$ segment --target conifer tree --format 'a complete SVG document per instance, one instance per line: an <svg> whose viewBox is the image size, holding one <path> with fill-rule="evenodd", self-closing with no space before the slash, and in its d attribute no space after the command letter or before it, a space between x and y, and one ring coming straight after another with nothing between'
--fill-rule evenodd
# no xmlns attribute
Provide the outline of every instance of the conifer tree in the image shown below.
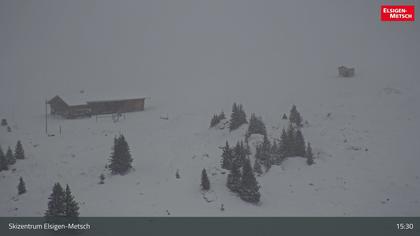
<svg viewBox="0 0 420 236"><path fill-rule="evenodd" d="M251 118L250 116L248 128L246 133L246 137L247 139L250 135L255 133L257 131L255 131L257 127L255 114L253 113L251 113Z"/></svg>
<svg viewBox="0 0 420 236"><path fill-rule="evenodd" d="M4 153L1 147L0 148L0 171L7 170L8 170L8 162Z"/></svg>
<svg viewBox="0 0 420 236"><path fill-rule="evenodd" d="M18 141L17 142L17 143L15 147L15 158L18 159L25 159L25 155L24 152L23 147L20 140Z"/></svg>
<svg viewBox="0 0 420 236"><path fill-rule="evenodd" d="M282 159L286 157L288 157L287 156L289 152L289 143L288 136L284 128L282 130L281 138L280 136L279 151L278 149L279 154Z"/></svg>
<svg viewBox="0 0 420 236"><path fill-rule="evenodd" d="M243 108L242 104L240 104L239 107L239 121L240 125L248 123L247 120L246 114Z"/></svg>
<svg viewBox="0 0 420 236"><path fill-rule="evenodd" d="M267 135L264 135L263 137L262 150L268 153L272 152L271 151L271 142L269 140Z"/></svg>
<svg viewBox="0 0 420 236"><path fill-rule="evenodd" d="M282 158L280 151L279 144L274 139L272 146L271 145L271 150L272 164L279 165L281 164Z"/></svg>
<svg viewBox="0 0 420 236"><path fill-rule="evenodd" d="M247 153L247 152L244 146L243 141L239 141L241 142L237 142L236 146L233 149L233 153L234 157L233 162L234 163L239 167L242 167L246 157Z"/></svg>
<svg viewBox="0 0 420 236"><path fill-rule="evenodd" d="M259 176L262 175L263 171L262 172L262 168L258 160L256 158L254 164L253 168L254 172Z"/></svg>
<svg viewBox="0 0 420 236"><path fill-rule="evenodd" d="M302 127L302 118L295 105L293 105L289 115L289 118L290 122L294 124L298 127Z"/></svg>
<svg viewBox="0 0 420 236"><path fill-rule="evenodd" d="M110 169L112 174L118 174L122 175L128 172L132 167L131 163L132 163L133 159L131 157L130 150L128 145L123 135L120 135L118 138L114 138L114 146L113 151L111 155L109 167Z"/></svg>
<svg viewBox="0 0 420 236"><path fill-rule="evenodd" d="M305 141L302 133L299 129L296 131L295 142L294 149L295 147L294 156L306 157L305 156L306 149L305 145Z"/></svg>
<svg viewBox="0 0 420 236"><path fill-rule="evenodd" d="M201 178L201 186L202 190L206 191L210 189L210 183L205 169L203 167Z"/></svg>
<svg viewBox="0 0 420 236"><path fill-rule="evenodd" d="M262 118L258 117L253 113L252 112L249 122L249 124L246 136L248 137L252 134L257 134L266 135L266 128L264 123L262 120Z"/></svg>
<svg viewBox="0 0 420 236"><path fill-rule="evenodd" d="M18 186L17 187L19 196L20 195L26 193L26 189L25 182L24 182L22 177L20 177Z"/></svg>
<svg viewBox="0 0 420 236"><path fill-rule="evenodd" d="M55 183L53 187L53 190L49 198L48 207L47 211L45 213L45 217L46 217L48 221L54 221L57 220L53 218L65 216L66 214L65 198L65 194L63 189L61 185L59 183Z"/></svg>
<svg viewBox="0 0 420 236"><path fill-rule="evenodd" d="M227 187L233 192L237 192L240 190L241 184L241 174L240 167L234 162L230 171L230 172L227 177Z"/></svg>
<svg viewBox="0 0 420 236"><path fill-rule="evenodd" d="M261 156L260 158L267 172L271 167L272 162L271 157L271 144L267 136L268 135L264 135L263 144L262 142L261 149Z"/></svg>
<svg viewBox="0 0 420 236"><path fill-rule="evenodd" d="M239 193L241 199L247 202L256 203L260 201L259 185L252 170L251 164L249 159L246 159L245 164L244 162L243 172L241 180L241 184Z"/></svg>
<svg viewBox="0 0 420 236"><path fill-rule="evenodd" d="M284 113L282 117L282 120L287 120L288 119L286 114Z"/></svg>
<svg viewBox="0 0 420 236"><path fill-rule="evenodd" d="M47 211L45 213L46 222L67 223L78 223L79 209L78 203L75 200L68 185L66 187L65 192L59 183L54 183L53 190L49 198L48 207Z"/></svg>
<svg viewBox="0 0 420 236"><path fill-rule="evenodd" d="M234 159L233 151L229 146L228 141L226 141L226 145L223 147L222 160L221 166L223 169L230 170L232 165L232 163Z"/></svg>
<svg viewBox="0 0 420 236"><path fill-rule="evenodd" d="M238 128L242 125L246 123L247 123L246 114L243 109L242 105L238 105L235 103L234 102L232 109L231 117L229 126L230 130L231 131L232 131Z"/></svg>
<svg viewBox="0 0 420 236"><path fill-rule="evenodd" d="M16 159L14 155L13 154L12 150L11 150L10 146L9 146L6 153L6 158L8 165L12 165L16 163Z"/></svg>
<svg viewBox="0 0 420 236"><path fill-rule="evenodd" d="M287 131L287 141L286 146L287 148L286 153L286 157L290 157L295 156L295 141L296 131L292 123L290 121Z"/></svg>
<svg viewBox="0 0 420 236"><path fill-rule="evenodd" d="M251 151L251 149L247 139L245 138L244 152L246 156L248 156L252 154Z"/></svg>
<svg viewBox="0 0 420 236"><path fill-rule="evenodd" d="M231 114L229 127L230 131L232 131L238 128L239 127L238 124L239 116L238 107L236 103L234 103L232 107L232 112Z"/></svg>
<svg viewBox="0 0 420 236"><path fill-rule="evenodd" d="M224 113L223 110L222 110L220 114L216 115L218 114L213 115L213 116L210 123L210 128L214 127L215 126L221 122L219 121L221 121L226 118Z"/></svg>
<svg viewBox="0 0 420 236"><path fill-rule="evenodd" d="M308 141L306 152L307 164L310 165L314 164L314 160L311 146L309 142Z"/></svg>
<svg viewBox="0 0 420 236"><path fill-rule="evenodd" d="M213 115L213 116L210 123L210 128L212 128L218 124L219 122L218 116L217 115Z"/></svg>
<svg viewBox="0 0 420 236"><path fill-rule="evenodd" d="M66 189L64 195L65 217L69 218L74 221L77 221L79 214L79 206L77 202L75 201L74 197L71 192L69 185L66 185Z"/></svg>
<svg viewBox="0 0 420 236"><path fill-rule="evenodd" d="M7 126L8 124L7 120L4 118L2 118L1 122L1 126Z"/></svg>

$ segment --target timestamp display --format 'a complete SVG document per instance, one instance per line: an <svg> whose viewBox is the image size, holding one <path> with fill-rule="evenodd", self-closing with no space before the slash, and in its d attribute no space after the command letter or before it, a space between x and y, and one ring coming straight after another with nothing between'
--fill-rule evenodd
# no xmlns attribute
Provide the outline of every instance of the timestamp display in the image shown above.
<svg viewBox="0 0 420 236"><path fill-rule="evenodd" d="M396 226L398 230L413 230L414 228L414 224L412 223L397 223Z"/></svg>

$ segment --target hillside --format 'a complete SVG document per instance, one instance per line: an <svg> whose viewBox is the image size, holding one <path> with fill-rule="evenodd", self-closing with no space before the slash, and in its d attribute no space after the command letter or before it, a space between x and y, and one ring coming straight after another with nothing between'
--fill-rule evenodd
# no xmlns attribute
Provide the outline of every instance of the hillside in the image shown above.
<svg viewBox="0 0 420 236"><path fill-rule="evenodd" d="M23 8L13 1L5 1L0 8L0 16L8 21L0 21L0 32L8 32L0 49L0 118L7 118L12 130L11 134L0 126L0 144L3 150L21 140L27 156L27 160L19 160L12 170L0 172L0 216L43 216L53 183L69 184L80 206L81 216L167 216L169 211L171 216L418 216L420 209L420 163L418 139L420 128L420 90L417 71L420 59L419 24L383 24L378 19L379 3L360 1L343 1L332 4L289 1L283 3L248 1L200 1L193 3L178 1L129 2L119 5L106 1L94 7L88 2L51 3L49 18L43 15L47 1ZM280 137L281 129L288 124L280 118L295 103L308 124L303 129L306 140L311 142L316 157L314 165L308 167L302 158L290 158L257 179L261 186L261 202L258 206L246 203L225 188L226 176L220 167L221 146L228 140L231 144L245 137L246 125L235 131L208 129L211 116L222 109L229 117L233 101L242 103L249 117L252 111L263 117L270 139ZM125 119L113 123L111 118L73 120L49 119L49 132L56 136L46 137L44 130L44 101L57 94L69 97L77 97L81 89L90 97L109 97L133 94L148 97L145 111L127 114ZM125 176L112 176L104 169L110 155L114 135L124 134L131 149L134 170ZM200 191L201 168L207 168L212 190L207 203ZM356 67L356 76L352 78L337 78L337 67L342 64ZM24 178L29 192L18 197L16 188L20 175ZM98 185L100 173L106 174L105 184ZM357 11L361 15L355 19L351 10ZM178 169L181 179L174 177ZM14 15L26 17L21 21ZM226 211L219 211L222 203Z"/></svg>

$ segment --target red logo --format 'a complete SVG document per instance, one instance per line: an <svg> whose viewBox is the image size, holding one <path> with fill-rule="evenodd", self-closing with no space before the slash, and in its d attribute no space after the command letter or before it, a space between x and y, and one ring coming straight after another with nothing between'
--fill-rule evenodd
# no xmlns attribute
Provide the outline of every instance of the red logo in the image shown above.
<svg viewBox="0 0 420 236"><path fill-rule="evenodd" d="M381 8L381 21L415 21L415 6L413 5L382 5Z"/></svg>

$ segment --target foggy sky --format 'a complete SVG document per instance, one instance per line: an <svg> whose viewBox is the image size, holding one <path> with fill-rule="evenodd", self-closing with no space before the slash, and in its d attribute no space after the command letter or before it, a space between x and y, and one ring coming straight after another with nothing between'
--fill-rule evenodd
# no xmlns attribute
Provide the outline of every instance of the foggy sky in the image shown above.
<svg viewBox="0 0 420 236"><path fill-rule="evenodd" d="M214 98L225 92L222 84L240 83L237 89L246 91L256 82L276 84L284 77L293 78L299 83L303 83L308 70L317 75L331 70L330 75L334 75L336 66L342 64L357 66L360 70L366 62L371 66L377 65L378 69L392 67L397 62L403 66L395 67L395 74L408 70L414 70L420 63L406 58L418 58L420 47L416 41L420 40L418 23L384 23L379 21L379 8L383 1L348 0L334 1L297 1L215 0L211 1L183 0L118 1L100 0L53 1L49 0L27 1L1 0L0 5L0 85L2 93L10 93L10 101L2 101L4 111L12 104L17 107L32 102L37 103L50 96L68 91L84 90L99 92L112 90L116 93L123 93L129 90L148 95L161 94L190 97L199 95Z"/></svg>

